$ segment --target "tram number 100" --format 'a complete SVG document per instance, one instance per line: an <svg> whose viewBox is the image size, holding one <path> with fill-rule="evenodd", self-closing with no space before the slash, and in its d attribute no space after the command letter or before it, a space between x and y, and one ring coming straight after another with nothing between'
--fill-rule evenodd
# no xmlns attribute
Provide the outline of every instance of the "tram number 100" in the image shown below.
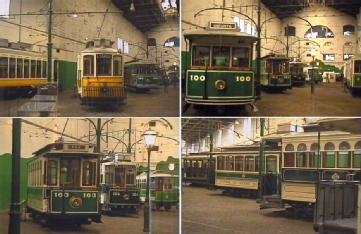
<svg viewBox="0 0 361 234"><path fill-rule="evenodd" d="M193 81L203 81L201 82L205 81L206 77L203 75L190 75L190 80ZM251 81L251 77L249 76L236 76L236 82L249 82Z"/></svg>
<svg viewBox="0 0 361 234"><path fill-rule="evenodd" d="M69 193L67 192L54 192L53 196L56 198L69 198ZM83 193L83 198L95 198L97 197L97 193Z"/></svg>

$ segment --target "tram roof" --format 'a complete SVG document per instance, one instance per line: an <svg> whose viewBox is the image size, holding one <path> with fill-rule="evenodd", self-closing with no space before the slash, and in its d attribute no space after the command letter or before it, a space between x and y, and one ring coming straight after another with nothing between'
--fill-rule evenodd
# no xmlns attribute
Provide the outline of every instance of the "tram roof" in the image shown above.
<svg viewBox="0 0 361 234"><path fill-rule="evenodd" d="M246 41L244 42L252 43L256 41L258 39L257 38L253 36L246 33L237 31L215 30L196 30L198 31L193 31L184 33L184 37L189 39L192 40L196 40L200 38L208 37L212 38L213 37L232 37L236 39L243 39Z"/></svg>
<svg viewBox="0 0 361 234"><path fill-rule="evenodd" d="M112 161L110 162L104 162L100 163L103 165L107 165L105 166L110 165L119 166L123 165L136 166L136 163L135 162L123 161L118 161L114 162Z"/></svg>
<svg viewBox="0 0 361 234"><path fill-rule="evenodd" d="M278 54L271 54L261 57L262 61L264 59L268 59L273 60L271 59L278 60L289 60L289 59L286 55Z"/></svg>
<svg viewBox="0 0 361 234"><path fill-rule="evenodd" d="M125 63L125 66L138 65L154 65L158 67L158 64L154 62L148 61L135 61L137 62Z"/></svg>
<svg viewBox="0 0 361 234"><path fill-rule="evenodd" d="M33 51L24 50L11 48L4 47L0 47L0 54L5 53L17 55L27 56L40 57L45 59L45 54L39 52Z"/></svg>
<svg viewBox="0 0 361 234"><path fill-rule="evenodd" d="M114 48L110 48L94 47L96 48L92 47L90 48L86 48L86 49L81 51L81 53L117 53L121 54L120 51Z"/></svg>
<svg viewBox="0 0 361 234"><path fill-rule="evenodd" d="M318 136L318 132L316 131L312 132L300 132L290 133L286 135L283 136L283 138L289 138L306 137L316 137ZM322 139L322 136L346 136L353 135L357 136L354 134L349 133L351 132L341 131L320 131L321 137Z"/></svg>
<svg viewBox="0 0 361 234"><path fill-rule="evenodd" d="M92 156L97 156L100 154L98 153L94 153L93 150L93 145L88 143L70 142L56 142L47 145L41 148L33 153L35 156L45 155L44 154L50 155L49 154L55 155L60 154L58 155L80 154Z"/></svg>

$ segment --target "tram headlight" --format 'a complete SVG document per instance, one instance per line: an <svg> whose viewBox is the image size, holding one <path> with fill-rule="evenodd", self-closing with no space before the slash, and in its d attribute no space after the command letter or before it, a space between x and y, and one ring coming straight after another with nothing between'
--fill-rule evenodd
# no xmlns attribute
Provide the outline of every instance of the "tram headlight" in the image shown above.
<svg viewBox="0 0 361 234"><path fill-rule="evenodd" d="M216 89L217 89L221 91L225 89L226 87L226 82L223 80L217 80L215 83L215 85Z"/></svg>

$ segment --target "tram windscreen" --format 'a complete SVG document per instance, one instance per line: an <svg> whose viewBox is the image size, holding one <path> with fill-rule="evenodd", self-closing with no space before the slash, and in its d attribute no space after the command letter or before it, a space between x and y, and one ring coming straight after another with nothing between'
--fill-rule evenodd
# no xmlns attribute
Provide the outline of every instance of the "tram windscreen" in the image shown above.
<svg viewBox="0 0 361 234"><path fill-rule="evenodd" d="M19 58L17 58L17 78L23 78L23 59Z"/></svg>
<svg viewBox="0 0 361 234"><path fill-rule="evenodd" d="M195 66L205 66L209 65L210 55L210 47L208 46L195 46L193 47L192 60L192 65Z"/></svg>
<svg viewBox="0 0 361 234"><path fill-rule="evenodd" d="M96 66L97 76L111 76L111 72L112 56L111 54L97 54L96 57Z"/></svg>
<svg viewBox="0 0 361 234"><path fill-rule="evenodd" d="M214 46L212 52L212 66L219 67L229 67L230 49L230 47L222 47Z"/></svg>
<svg viewBox="0 0 361 234"><path fill-rule="evenodd" d="M354 63L354 73L361 73L361 60L355 60Z"/></svg>
<svg viewBox="0 0 361 234"><path fill-rule="evenodd" d="M118 55L115 55L113 58L113 76L121 76L122 74L122 57Z"/></svg>
<svg viewBox="0 0 361 234"><path fill-rule="evenodd" d="M123 167L116 167L115 170L115 184L118 186L124 186L125 184L125 168Z"/></svg>
<svg viewBox="0 0 361 234"><path fill-rule="evenodd" d="M83 171L82 180L82 185L85 186L95 186L96 184L96 164L95 162L85 161L83 163L82 173Z"/></svg>
<svg viewBox="0 0 361 234"><path fill-rule="evenodd" d="M86 76L93 76L94 74L94 56L92 55L85 55L83 58L83 75Z"/></svg>
<svg viewBox="0 0 361 234"><path fill-rule="evenodd" d="M8 58L6 57L7 58L3 57L0 57L0 78L8 78Z"/></svg>
<svg viewBox="0 0 361 234"><path fill-rule="evenodd" d="M128 166L126 169L126 184L129 185L135 185L135 168L131 166Z"/></svg>
<svg viewBox="0 0 361 234"><path fill-rule="evenodd" d="M9 61L9 78L15 78L16 68L16 59L14 58L10 58Z"/></svg>
<svg viewBox="0 0 361 234"><path fill-rule="evenodd" d="M62 186L71 187L75 187L80 185L80 160L74 159L62 159L60 165L60 183Z"/></svg>
<svg viewBox="0 0 361 234"><path fill-rule="evenodd" d="M284 73L288 73L289 69L289 63L285 60L273 60L273 71L275 75L279 75Z"/></svg>
<svg viewBox="0 0 361 234"><path fill-rule="evenodd" d="M239 47L241 48L233 48L232 51L232 67L237 67L246 68L250 67L250 53L249 48L245 48Z"/></svg>

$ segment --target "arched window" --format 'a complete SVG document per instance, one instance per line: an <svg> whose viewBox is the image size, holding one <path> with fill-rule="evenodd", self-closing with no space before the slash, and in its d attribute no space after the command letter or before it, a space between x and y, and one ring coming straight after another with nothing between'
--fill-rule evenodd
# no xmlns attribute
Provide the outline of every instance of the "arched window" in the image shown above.
<svg viewBox="0 0 361 234"><path fill-rule="evenodd" d="M288 144L287 146L286 144L285 150L286 152L284 154L284 167L295 167L295 153L291 151L294 151L294 146L292 144Z"/></svg>
<svg viewBox="0 0 361 234"><path fill-rule="evenodd" d="M317 162L317 161L320 162L320 158L318 156L318 143L312 143L310 149L311 152L309 152L309 167L313 168L317 168L318 167ZM318 163L319 165L321 164L319 163Z"/></svg>
<svg viewBox="0 0 361 234"><path fill-rule="evenodd" d="M323 168L334 168L335 166L336 153L332 150L335 150L335 145L333 143L329 142L325 144L325 151L329 151L327 152L323 152L322 157L322 164Z"/></svg>
<svg viewBox="0 0 361 234"><path fill-rule="evenodd" d="M307 167L307 152L304 151L307 151L307 146L303 143L302 143L297 146L297 151L298 151L296 155L296 167Z"/></svg>
<svg viewBox="0 0 361 234"><path fill-rule="evenodd" d="M354 149L355 147L353 158L353 167L356 168L360 168L361 166L361 141L359 141L356 143Z"/></svg>
<svg viewBox="0 0 361 234"><path fill-rule="evenodd" d="M337 166L340 168L348 168L352 166L350 166L351 160L351 152L349 151L350 149L351 148L349 143L344 141L339 144L339 151L337 161Z"/></svg>
<svg viewBox="0 0 361 234"><path fill-rule="evenodd" d="M349 150L351 148L349 143L344 141L342 142L341 142L339 146L339 150Z"/></svg>
<svg viewBox="0 0 361 234"><path fill-rule="evenodd" d="M287 146L286 144L285 151L294 151L294 146L292 144L288 144Z"/></svg>
<svg viewBox="0 0 361 234"><path fill-rule="evenodd" d="M316 25L307 30L307 31L304 36L304 38L333 38L335 37L334 34L331 29L330 29L326 26L320 25Z"/></svg>
<svg viewBox="0 0 361 234"><path fill-rule="evenodd" d="M307 147L306 144L302 143L297 146L297 151L307 151Z"/></svg>
<svg viewBox="0 0 361 234"><path fill-rule="evenodd" d="M172 37L168 39L167 39L164 44L165 47L179 47L179 38L177 37Z"/></svg>
<svg viewBox="0 0 361 234"><path fill-rule="evenodd" d="M335 150L335 147L333 143L329 142L327 144L326 142L325 149L327 151Z"/></svg>
<svg viewBox="0 0 361 234"><path fill-rule="evenodd" d="M355 27L352 25L344 25L343 28L343 35L346 36L350 36L355 34Z"/></svg>

